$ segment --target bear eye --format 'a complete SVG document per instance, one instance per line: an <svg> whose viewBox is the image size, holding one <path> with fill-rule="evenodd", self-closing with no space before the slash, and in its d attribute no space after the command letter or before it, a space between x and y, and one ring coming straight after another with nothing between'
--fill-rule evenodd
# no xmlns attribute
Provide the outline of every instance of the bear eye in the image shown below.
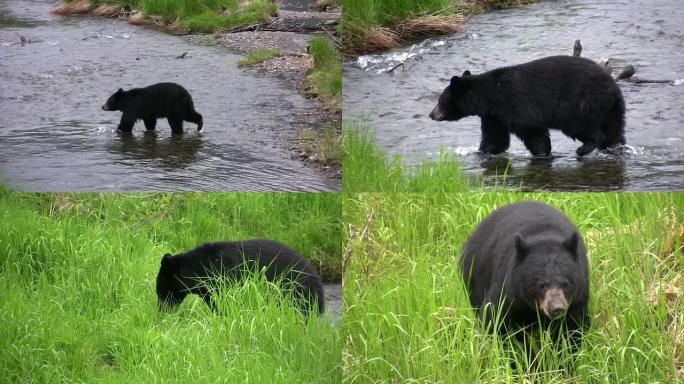
<svg viewBox="0 0 684 384"><path fill-rule="evenodd" d="M548 287L548 283L546 282L539 282L538 284L538 288L541 290L543 290L547 288Z"/></svg>

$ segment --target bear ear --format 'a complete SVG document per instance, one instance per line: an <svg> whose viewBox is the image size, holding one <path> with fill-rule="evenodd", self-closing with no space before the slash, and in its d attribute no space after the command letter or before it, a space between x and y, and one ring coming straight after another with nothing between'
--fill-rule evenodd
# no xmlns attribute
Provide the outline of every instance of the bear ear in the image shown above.
<svg viewBox="0 0 684 384"><path fill-rule="evenodd" d="M119 88L117 92L115 93L118 94L122 94L124 92L122 88Z"/></svg>
<svg viewBox="0 0 684 384"><path fill-rule="evenodd" d="M462 75L463 77L470 76L471 76L471 72L469 70L465 70Z"/></svg>
<svg viewBox="0 0 684 384"><path fill-rule="evenodd" d="M174 256L169 253L166 253L163 257L161 261L161 265L168 265L173 257Z"/></svg>
<svg viewBox="0 0 684 384"><path fill-rule="evenodd" d="M563 243L563 244L575 257L577 254L577 250L579 242L579 235L577 232L573 232Z"/></svg>
<svg viewBox="0 0 684 384"><path fill-rule="evenodd" d="M529 247L529 245L524 241L519 233L515 235L515 239L514 239L516 251L517 258L520 260L524 259L527 254Z"/></svg>
<svg viewBox="0 0 684 384"><path fill-rule="evenodd" d="M451 79L450 84L451 87L456 87L461 83L461 79L457 76L453 76Z"/></svg>

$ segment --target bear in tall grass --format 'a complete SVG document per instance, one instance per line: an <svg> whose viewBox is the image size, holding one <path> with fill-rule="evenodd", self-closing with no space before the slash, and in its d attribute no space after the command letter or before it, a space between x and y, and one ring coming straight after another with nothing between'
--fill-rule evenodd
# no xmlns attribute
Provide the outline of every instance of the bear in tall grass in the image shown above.
<svg viewBox="0 0 684 384"><path fill-rule="evenodd" d="M304 314L308 314L314 308L321 314L324 310L324 292L320 278L314 267L304 257L285 245L271 240L256 239L256 240L214 242L204 244L186 252L175 255L165 254L162 259L156 286L160 310L172 308L180 304L188 294L195 294L201 297L213 310L217 310L216 304L212 299L212 292L223 279L238 280L263 269L266 279L271 282L280 281L286 287L291 287L294 298Z"/></svg>
<svg viewBox="0 0 684 384"><path fill-rule="evenodd" d="M101 110L108 111L119 111L123 112L118 128L121 132L131 132L137 120L143 120L147 130L155 130L157 118L166 118L174 134L183 133L183 120L197 124L197 131L201 131L203 126L203 118L194 108L193 100L187 90L175 83L159 83L143 88L136 88L126 91L121 88L107 99Z"/></svg>
<svg viewBox="0 0 684 384"><path fill-rule="evenodd" d="M483 220L465 244L460 264L471 305L475 308L480 319L502 333L511 333L523 328L529 329L540 326L551 331L551 336L555 341L559 340L563 329L568 331L574 350L580 345L582 332L590 326L590 318L588 309L589 293L589 270L584 241L575 225L556 209L542 203L528 201L513 204L497 209ZM496 315L501 316L497 324Z"/></svg>
<svg viewBox="0 0 684 384"><path fill-rule="evenodd" d="M428 115L435 121L456 121L464 117L476 115L481 118L481 142L478 150L487 154L498 154L509 148L511 132L519 137L534 156L549 156L551 152L549 128L558 129L569 137L583 144L576 150L577 156L583 156L597 149L603 149L624 144L625 106L621 91L613 78L595 62L584 58L568 56L553 56L518 65L495 69L475 76L466 70L461 77L455 75L439 98L438 103Z"/></svg>

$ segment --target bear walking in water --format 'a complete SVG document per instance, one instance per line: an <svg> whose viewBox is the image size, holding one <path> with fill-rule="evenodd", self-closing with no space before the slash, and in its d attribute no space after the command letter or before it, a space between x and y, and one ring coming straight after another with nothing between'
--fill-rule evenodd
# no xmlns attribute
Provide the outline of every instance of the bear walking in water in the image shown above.
<svg viewBox="0 0 684 384"><path fill-rule="evenodd" d="M558 129L574 140L579 140L583 144L576 150L577 156L583 156L595 150L625 144L624 129L625 104L620 90L614 79L593 61L578 57L564 56L555 56L532 61L524 64L496 69L479 75L473 75L466 70L461 77L455 76L440 96L437 105L428 116L434 120L456 121L464 117L476 115L481 118L481 136L480 151L489 154L499 154L509 148L511 132L519 137L534 156L549 156L551 152L549 128Z"/></svg>
<svg viewBox="0 0 684 384"><path fill-rule="evenodd" d="M551 337L557 341L560 337L561 324L564 324L571 337L574 349L580 346L582 331L591 325L588 309L589 291L589 269L584 242L577 228L561 212L547 205L536 202L519 202L496 210L486 217L468 240L464 247L460 265L472 307L476 308L478 316L493 327L497 312L501 315L499 331L508 332L527 327L540 325L545 328L551 326Z"/></svg>
<svg viewBox="0 0 684 384"><path fill-rule="evenodd" d="M106 111L119 111L123 112L118 128L121 132L131 132L136 120L143 120L147 130L154 130L157 118L167 118L173 133L183 133L183 120L197 124L197 131L201 131L203 124L202 115L195 111L191 95L181 86L174 83L159 83L143 88L136 88L126 91L120 89L108 98L102 109Z"/></svg>
<svg viewBox="0 0 684 384"><path fill-rule="evenodd" d="M167 254L162 258L156 286L160 309L175 307L189 294L199 295L214 311L217 308L211 298L211 290L223 277L236 280L241 279L247 272L264 270L267 281L281 280L287 283L294 283L293 292L304 313L308 314L314 304L320 314L324 311L324 292L320 278L313 266L303 257L285 245L271 240L247 240L241 241L207 243L186 252L175 255Z"/></svg>

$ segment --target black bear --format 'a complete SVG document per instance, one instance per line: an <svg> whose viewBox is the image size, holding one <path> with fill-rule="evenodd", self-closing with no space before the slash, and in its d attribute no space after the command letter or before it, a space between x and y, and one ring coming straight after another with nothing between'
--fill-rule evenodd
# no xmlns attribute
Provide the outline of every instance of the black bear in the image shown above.
<svg viewBox="0 0 684 384"><path fill-rule="evenodd" d="M197 124L197 131L201 131L203 124L202 115L195 111L193 101L187 90L175 83L159 83L143 88L136 88L126 91L120 89L108 98L102 109L106 111L119 111L123 112L118 128L121 132L131 132L136 121L142 119L147 130L154 130L158 118L167 118L173 133L183 133L183 120Z"/></svg>
<svg viewBox="0 0 684 384"><path fill-rule="evenodd" d="M510 133L517 135L534 156L549 156L551 152L549 128L558 129L571 138L583 142L576 152L578 156L586 155L597 148L602 149L624 143L625 105L621 92L614 79L592 60L569 56L555 56L540 59L523 64L491 70L480 75L473 75L466 70L461 77L454 76L439 98L438 103L428 116L434 120L456 121L464 117L476 115L481 118L481 136L480 151L489 154L497 154L506 150L510 143Z"/></svg>
<svg viewBox="0 0 684 384"><path fill-rule="evenodd" d="M589 291L589 270L584 242L577 228L561 212L547 205L537 202L520 202L497 209L484 219L465 244L460 264L471 305L475 307L479 317L493 328L496 314L500 312L499 331L508 332L539 325L551 331L551 337L556 341L560 339L561 324L565 325L575 350L580 345L582 332L591 325L588 309Z"/></svg>
<svg viewBox="0 0 684 384"><path fill-rule="evenodd" d="M197 294L216 312L216 306L211 297L212 284L223 278L238 280L250 271L259 271L265 267L265 276L268 281L282 279L283 283L290 283L293 287L293 293L304 313L308 314L315 302L319 313L324 312L324 292L320 278L313 266L303 257L286 245L270 240L258 239L254 240L214 242L201 245L189 251L175 255L165 254L162 259L156 286L160 309L172 308L180 304L187 294Z"/></svg>

